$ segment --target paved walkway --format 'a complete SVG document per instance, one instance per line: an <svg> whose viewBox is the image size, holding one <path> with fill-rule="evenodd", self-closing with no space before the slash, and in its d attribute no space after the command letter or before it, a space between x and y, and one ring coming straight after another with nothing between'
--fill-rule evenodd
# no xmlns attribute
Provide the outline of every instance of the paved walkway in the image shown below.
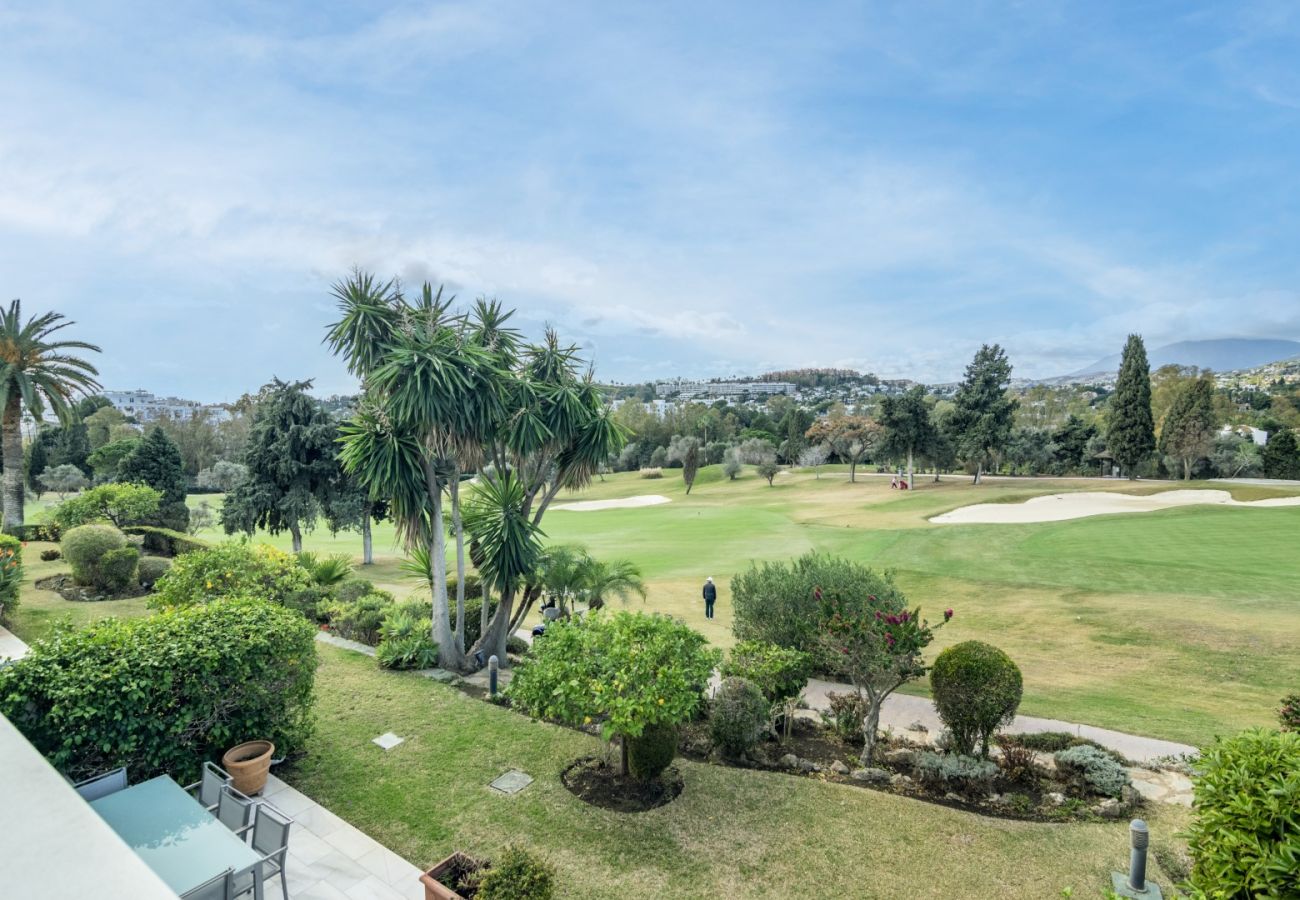
<svg viewBox="0 0 1300 900"><path fill-rule="evenodd" d="M28 645L2 626L0 626L0 663L24 658L28 651Z"/></svg>
<svg viewBox="0 0 1300 900"><path fill-rule="evenodd" d="M290 833L286 872L290 900L424 900L424 889L418 880L421 870L278 778L271 774L261 798L294 820ZM267 898L280 897L280 884L267 883Z"/></svg>
<svg viewBox="0 0 1300 900"><path fill-rule="evenodd" d="M1195 747L1173 742L1133 735L1113 730L1050 719L1027 716L1018 716L1005 731L1013 733L1036 733L1052 731L1062 731L1093 740L1124 755L1135 762L1148 762L1164 757L1198 753ZM943 728L932 701L927 698L896 694L888 697L881 711L881 728L891 728L897 731L908 730L915 722L924 725L930 734L937 735ZM805 692L805 698L811 710L829 710L828 694L853 691L851 686L812 678Z"/></svg>

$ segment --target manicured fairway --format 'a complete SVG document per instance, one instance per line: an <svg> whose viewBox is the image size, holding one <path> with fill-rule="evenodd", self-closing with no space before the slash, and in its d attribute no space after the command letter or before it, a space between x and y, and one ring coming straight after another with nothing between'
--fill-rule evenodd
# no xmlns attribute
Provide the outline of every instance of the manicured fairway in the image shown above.
<svg viewBox="0 0 1300 900"><path fill-rule="evenodd" d="M584 543L597 557L626 557L640 565L651 589L644 607L679 614L721 646L731 643L729 578L755 560L791 558L813 548L894 570L912 601L934 615L950 605L958 612L933 649L971 637L996 643L1017 659L1025 674L1024 712L1198 744L1218 734L1272 721L1279 699L1300 685L1300 508L1254 509L1199 507L1028 525L931 525L928 517L973 502L1010 502L1064 490L1166 490L1183 484L1104 482L1094 479L992 481L974 488L966 477L946 476L940 485L922 477L915 492L890 491L888 479L861 474L855 485L837 468L778 475L773 487L749 473L729 483L714 466L703 471L688 497L676 470L655 481L620 473L567 500L662 494L673 502L635 509L548 512L544 524L549 541ZM375 537L377 564L362 573L401 597L417 588L399 574L391 526L379 525ZM307 549L360 555L359 536L318 530L308 536ZM56 597L19 612L18 632L34 637L62 602ZM723 586L716 620L705 621L698 588L708 574ZM1298 493L1295 489L1233 485L1234 498L1248 500ZM220 496L190 497L218 507ZM269 540L287 549L287 534ZM137 601L127 601L124 612L136 612Z"/></svg>
<svg viewBox="0 0 1300 900"><path fill-rule="evenodd" d="M512 841L532 847L558 867L558 895L567 898L898 898L1049 898L1072 886L1076 897L1097 897L1111 869L1122 868L1127 858L1127 824L1043 825L988 819L934 805L842 785L681 761L686 790L673 804L644 814L621 814L589 807L566 792L557 775L572 758L600 751L596 738L534 721L415 675L381 673L368 658L324 646L317 682L316 732L302 761L282 774L289 782L417 865L427 866L457 849L490 856ZM1166 807L1150 812L1154 843L1169 844L1186 819L1182 808ZM537 778L522 794L494 795L485 784L509 768L520 768ZM369 741L389 729L407 739L386 753ZM1170 882L1153 861L1152 876Z"/></svg>

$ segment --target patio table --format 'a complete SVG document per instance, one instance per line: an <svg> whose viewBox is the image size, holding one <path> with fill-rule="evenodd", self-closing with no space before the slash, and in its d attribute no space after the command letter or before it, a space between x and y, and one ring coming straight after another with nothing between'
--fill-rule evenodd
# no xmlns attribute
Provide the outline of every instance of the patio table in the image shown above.
<svg viewBox="0 0 1300 900"><path fill-rule="evenodd" d="M257 863L261 858L253 849L212 815L170 777L164 774L93 801L90 805L137 854L152 869L179 895L232 868L239 870ZM255 897L259 900L263 897L261 867L255 871Z"/></svg>

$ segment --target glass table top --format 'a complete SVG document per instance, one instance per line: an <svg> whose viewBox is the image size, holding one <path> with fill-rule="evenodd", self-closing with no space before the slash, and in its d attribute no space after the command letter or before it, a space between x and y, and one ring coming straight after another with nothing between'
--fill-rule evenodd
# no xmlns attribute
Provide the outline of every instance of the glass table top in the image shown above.
<svg viewBox="0 0 1300 900"><path fill-rule="evenodd" d="M239 837L222 824L169 776L160 776L93 801L90 805L136 853L152 869L179 895L230 868L243 869L259 861L260 856Z"/></svg>

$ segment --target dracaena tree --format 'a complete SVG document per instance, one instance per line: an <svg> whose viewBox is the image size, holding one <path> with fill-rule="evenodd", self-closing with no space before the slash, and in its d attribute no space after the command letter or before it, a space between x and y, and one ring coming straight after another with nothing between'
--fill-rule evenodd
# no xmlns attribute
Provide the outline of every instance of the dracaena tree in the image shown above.
<svg viewBox="0 0 1300 900"><path fill-rule="evenodd" d="M58 313L48 312L23 321L20 301L15 298L7 308L0 310L0 401L3 405L0 432L0 452L3 458L3 529L11 532L24 524L24 460L21 425L24 407L40 423L46 409L51 410L66 427L76 420L73 402L77 395L87 395L99 390L95 366L68 351L83 350L99 352L100 348L86 342L54 339L56 332L75 323Z"/></svg>
<svg viewBox="0 0 1300 900"><path fill-rule="evenodd" d="M574 348L562 347L552 331L540 346L529 345L507 324L512 314L493 301L479 300L468 313L455 312L450 299L427 283L416 300L407 299L396 281L383 282L359 270L333 288L342 316L329 330L326 341L362 381L363 398L353 419L341 428L341 464L377 500L384 500L407 550L423 549L431 560L432 634L443 667L465 668L467 661L494 653L504 660L505 640L526 613L533 591L523 590L525 602L513 604L518 587L505 596L475 647L465 647L463 625L452 631L446 567L448 525L454 538L457 573L457 622L463 624L466 544L460 481L489 467L492 483L509 486L515 518L537 528L547 507L561 489L585 486L605 457L621 448L624 433L613 424L590 377L580 377ZM481 569L495 565L491 547L480 540Z"/></svg>

